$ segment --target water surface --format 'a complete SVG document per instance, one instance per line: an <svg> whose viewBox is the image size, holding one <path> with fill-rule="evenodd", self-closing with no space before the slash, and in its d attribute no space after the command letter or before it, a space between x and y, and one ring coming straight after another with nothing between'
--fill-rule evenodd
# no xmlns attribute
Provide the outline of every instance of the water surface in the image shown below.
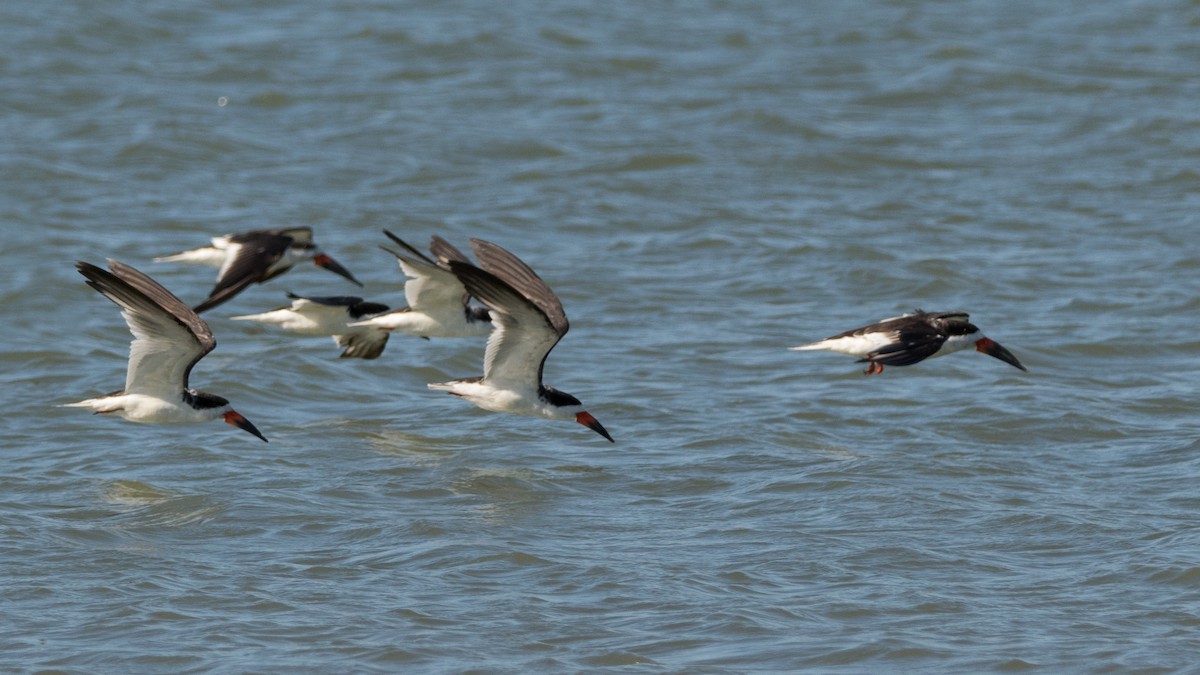
<svg viewBox="0 0 1200 675"><path fill-rule="evenodd" d="M1200 170L1200 6L1190 1L726 3L339 2L186 4L149 2L27 4L3 8L0 223L4 236L0 522L0 665L17 672L641 671L648 672L1185 672L1200 651L1197 409ZM268 445L227 426L143 427L55 406L120 387L129 337L115 307L86 287L72 263L116 258L145 270L190 302L208 293L212 271L150 262L223 233L291 224L313 226L319 242L366 284L366 297L399 306L403 288L381 228L421 244L431 235L494 240L528 261L561 296L573 328L546 364L546 381L579 397L618 440L614 446L579 426L488 414L424 384L482 372L479 341L394 339L377 362L340 360L327 339L280 336L227 318L284 305L284 295L359 292L337 276L303 266L207 314L220 346L193 372L193 385L227 397L271 439ZM866 378L850 358L786 348L914 308L962 310L1031 368L1029 374L967 352Z"/></svg>

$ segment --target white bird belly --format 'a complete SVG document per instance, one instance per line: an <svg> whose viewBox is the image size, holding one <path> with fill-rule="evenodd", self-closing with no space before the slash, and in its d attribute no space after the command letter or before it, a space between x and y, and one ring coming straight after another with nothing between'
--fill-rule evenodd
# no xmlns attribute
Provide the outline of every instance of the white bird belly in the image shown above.
<svg viewBox="0 0 1200 675"><path fill-rule="evenodd" d="M478 335L486 335L492 327L488 324L482 329L476 330L474 326L469 326L462 314L451 317L436 317L420 311L400 311L379 315L366 320L349 324L352 327L367 326L392 332L399 332L420 337L468 337Z"/></svg>
<svg viewBox="0 0 1200 675"><path fill-rule="evenodd" d="M427 386L431 389L445 391L463 398L480 408L488 411L531 416L544 416L538 399L531 400L528 395L514 390L497 388L481 381L454 381L443 383L432 383Z"/></svg>
<svg viewBox="0 0 1200 675"><path fill-rule="evenodd" d="M862 358L895 342L895 335L891 333L867 333L862 335L833 338L814 343L793 348L797 350L825 350Z"/></svg>
<svg viewBox="0 0 1200 675"><path fill-rule="evenodd" d="M138 394L119 395L86 400L66 405L70 407L84 407L95 413L116 415L130 422L146 424L187 424L203 422L213 419L224 412L219 408L199 410L184 404L181 395L178 403L157 397Z"/></svg>

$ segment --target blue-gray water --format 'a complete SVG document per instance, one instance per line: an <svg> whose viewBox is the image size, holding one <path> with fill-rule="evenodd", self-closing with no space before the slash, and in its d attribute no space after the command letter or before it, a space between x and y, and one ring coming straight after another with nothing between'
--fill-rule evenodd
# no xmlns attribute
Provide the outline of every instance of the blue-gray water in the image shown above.
<svg viewBox="0 0 1200 675"><path fill-rule="evenodd" d="M1200 650L1200 395L1200 4L1193 0L748 2L215 2L68 0L0 5L0 226L3 230L0 467L0 668L18 672L583 672L1193 672ZM193 385L227 397L271 439L268 445L224 424L149 428L55 406L121 387L129 337L116 308L85 285L72 262L113 257L142 268L194 303L212 286L212 270L150 262L221 233L290 224L312 225L322 246L364 281L367 298L400 305L401 281L380 229L423 244L430 234L491 239L524 257L561 296L573 327L547 363L547 382L579 396L617 439L615 446L579 426L485 413L424 384L482 372L480 342L395 338L378 362L340 360L326 338L291 338L227 319L284 304L284 292L346 294L355 287L306 265L207 314L220 345L192 374ZM785 349L912 308L961 309L1030 367L1029 374L970 351L867 378L849 357Z"/></svg>

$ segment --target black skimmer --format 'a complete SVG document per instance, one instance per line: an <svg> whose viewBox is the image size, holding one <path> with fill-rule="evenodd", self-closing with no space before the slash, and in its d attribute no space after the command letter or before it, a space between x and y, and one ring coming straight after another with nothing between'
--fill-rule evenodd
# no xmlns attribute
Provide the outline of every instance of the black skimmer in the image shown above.
<svg viewBox="0 0 1200 675"><path fill-rule="evenodd" d="M155 262L176 262L202 264L219 267L218 280L207 298L193 309L198 313L213 308L232 298L253 283L262 283L287 271L299 262L311 259L316 265L336 273L362 287L361 283L348 271L327 254L320 251L312 240L312 229L307 226L252 231L238 234L229 234L211 239L211 245L173 255L154 258Z"/></svg>
<svg viewBox="0 0 1200 675"><path fill-rule="evenodd" d="M402 253L382 247L396 258L403 273L409 278L404 286L407 307L349 325L356 327L369 327L391 332L396 331L425 338L471 337L488 335L493 327L487 308L468 305L470 295L462 283L449 267L451 260L470 264L470 260L447 241L438 236L433 236L430 249L437 261L431 259L387 230L383 233L408 252Z"/></svg>
<svg viewBox="0 0 1200 675"><path fill-rule="evenodd" d="M135 339L131 343L125 388L111 394L66 405L90 409L97 414L114 414L132 422L152 424L197 423L219 418L263 440L267 440L252 423L231 408L227 399L188 388L188 377L195 364L215 347L216 341L208 325L193 310L162 286L140 271L114 260L109 260L110 272L85 262L75 264L89 285L122 308L122 315Z"/></svg>
<svg viewBox="0 0 1200 675"><path fill-rule="evenodd" d="M234 320L245 320L278 327L286 331L302 335L317 336L331 336L337 345L344 348L341 358L376 359L383 351L390 336L387 331L357 322L364 317L387 312L389 307L378 303L368 302L359 297L351 296L319 297L305 297L287 293L293 301L290 306L263 313L230 317Z"/></svg>
<svg viewBox="0 0 1200 675"><path fill-rule="evenodd" d="M970 322L967 312L925 312L919 309L914 312L842 333L818 342L790 348L794 350L826 350L858 357L860 362L870 362L865 374L882 373L885 365L896 366L912 365L926 359L947 354L973 346L978 351L994 357L1024 371L1028 370L1011 352L982 334L979 328Z"/></svg>
<svg viewBox="0 0 1200 675"><path fill-rule="evenodd" d="M542 381L544 363L550 351L568 331L569 325L559 299L538 275L514 255L493 243L471 238L472 248L483 270L463 260L449 260L448 267L462 282L469 293L489 307L494 325L485 351L483 376L427 385L432 389L444 391L463 398L485 410L576 422L615 442L603 426L573 396L544 385Z"/></svg>

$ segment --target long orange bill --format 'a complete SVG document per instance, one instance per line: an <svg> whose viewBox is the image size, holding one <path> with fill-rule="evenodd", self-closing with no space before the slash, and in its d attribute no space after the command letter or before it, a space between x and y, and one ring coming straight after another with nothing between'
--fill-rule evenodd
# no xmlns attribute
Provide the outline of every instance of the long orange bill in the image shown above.
<svg viewBox="0 0 1200 675"><path fill-rule="evenodd" d="M231 410L224 414L224 418L225 422L248 432L266 442L269 442L252 423L239 413Z"/></svg>
<svg viewBox="0 0 1200 675"><path fill-rule="evenodd" d="M1029 370L1009 351L994 341L986 337L976 341L976 350L1003 361L1023 371Z"/></svg>
<svg viewBox="0 0 1200 675"><path fill-rule="evenodd" d="M324 253L320 253L313 258L314 263L318 266L340 275L361 287L364 286L350 272L338 263L330 256Z"/></svg>
<svg viewBox="0 0 1200 675"><path fill-rule="evenodd" d="M592 415L585 411L576 414L576 421L580 424L589 428L607 439L611 442L616 443L606 430Z"/></svg>

